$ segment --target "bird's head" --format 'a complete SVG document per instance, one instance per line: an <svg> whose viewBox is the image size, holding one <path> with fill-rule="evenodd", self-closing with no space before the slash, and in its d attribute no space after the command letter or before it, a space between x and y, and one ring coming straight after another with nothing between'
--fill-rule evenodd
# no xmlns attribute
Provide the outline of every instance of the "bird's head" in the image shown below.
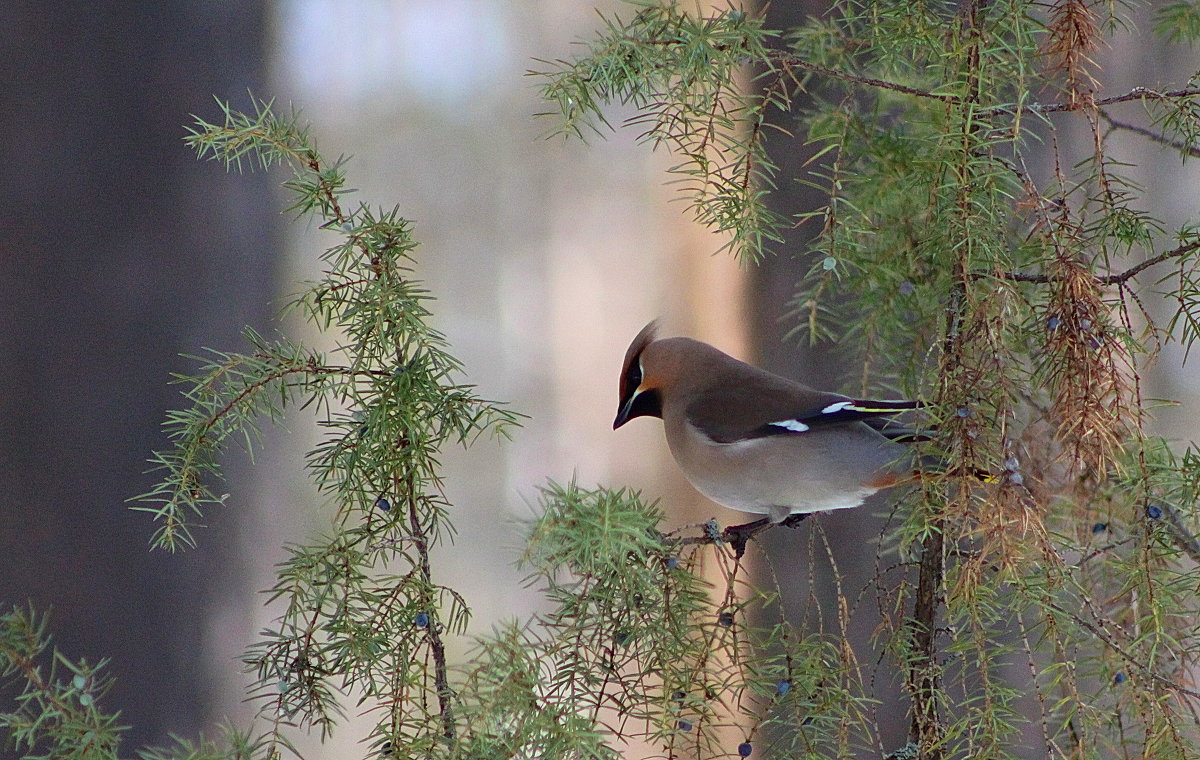
<svg viewBox="0 0 1200 760"><path fill-rule="evenodd" d="M616 430L631 419L641 416L662 417L661 379L655 372L653 352L647 352L648 347L656 341L657 321L652 321L643 328L634 339L626 352L620 375L618 411L612 427Z"/></svg>

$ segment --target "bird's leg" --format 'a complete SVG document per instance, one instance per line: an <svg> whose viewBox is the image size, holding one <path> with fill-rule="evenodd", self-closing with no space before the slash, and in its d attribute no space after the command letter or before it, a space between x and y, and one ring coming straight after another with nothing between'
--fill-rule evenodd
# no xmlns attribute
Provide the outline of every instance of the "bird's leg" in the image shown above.
<svg viewBox="0 0 1200 760"><path fill-rule="evenodd" d="M781 526L792 528L797 526L808 517L810 513L793 513L780 523Z"/></svg>

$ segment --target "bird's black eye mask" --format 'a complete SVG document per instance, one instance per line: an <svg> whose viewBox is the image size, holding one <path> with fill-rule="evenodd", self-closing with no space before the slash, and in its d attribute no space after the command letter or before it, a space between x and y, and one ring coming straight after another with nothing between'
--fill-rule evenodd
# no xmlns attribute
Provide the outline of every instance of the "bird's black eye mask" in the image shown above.
<svg viewBox="0 0 1200 760"><path fill-rule="evenodd" d="M661 396L658 389L650 388L637 392L643 381L643 373L639 356L631 362L624 378L624 402L627 406L622 409L623 413L619 413L619 424L640 416L662 417L662 407Z"/></svg>
<svg viewBox="0 0 1200 760"><path fill-rule="evenodd" d="M634 400L630 408L629 418L643 416L662 417L662 410L661 397L657 389L648 389L639 394Z"/></svg>

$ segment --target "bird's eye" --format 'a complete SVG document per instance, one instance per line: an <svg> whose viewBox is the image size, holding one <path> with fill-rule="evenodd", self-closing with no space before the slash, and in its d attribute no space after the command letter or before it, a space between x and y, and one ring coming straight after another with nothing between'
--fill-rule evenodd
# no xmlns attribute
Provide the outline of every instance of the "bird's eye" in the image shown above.
<svg viewBox="0 0 1200 760"><path fill-rule="evenodd" d="M626 388L627 392L631 392L635 390L641 385L642 379L642 371L640 365L640 360L635 360L630 366L626 375Z"/></svg>

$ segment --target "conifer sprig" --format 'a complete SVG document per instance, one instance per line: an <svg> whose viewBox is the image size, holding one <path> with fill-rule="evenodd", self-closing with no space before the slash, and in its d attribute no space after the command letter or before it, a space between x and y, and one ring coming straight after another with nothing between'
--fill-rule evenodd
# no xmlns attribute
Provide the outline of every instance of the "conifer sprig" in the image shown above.
<svg viewBox="0 0 1200 760"><path fill-rule="evenodd" d="M326 165L304 128L273 113L270 103L255 101L251 115L221 105L225 120L214 124L199 119L187 140L201 156L223 161L228 168L290 166L291 210L302 216L315 216L321 229L337 238L321 257L326 272L288 304L308 321L339 336L339 347L327 357L289 340L268 341L248 331L249 353L215 352L198 375L186 378L189 407L169 415L167 429L175 447L154 456L164 480L135 507L151 512L160 523L154 545L172 549L195 541L194 522L210 504L227 501L212 490L225 446L235 436L252 446L260 417L277 421L290 406L310 409L329 432L307 458L315 482L338 508L332 532L290 549L270 595L283 611L244 658L257 679L250 690L269 722L267 753L290 747L286 726L316 728L327 737L343 717L345 695L355 693L380 713L379 732L397 753L454 752L459 728L445 637L463 634L469 607L456 590L435 583L430 551L449 530L437 458L446 445L471 443L480 433L506 435L521 415L480 397L460 380L461 366L449 352L444 337L428 325L430 295L413 276L413 226L397 211L348 204L343 160Z"/></svg>

